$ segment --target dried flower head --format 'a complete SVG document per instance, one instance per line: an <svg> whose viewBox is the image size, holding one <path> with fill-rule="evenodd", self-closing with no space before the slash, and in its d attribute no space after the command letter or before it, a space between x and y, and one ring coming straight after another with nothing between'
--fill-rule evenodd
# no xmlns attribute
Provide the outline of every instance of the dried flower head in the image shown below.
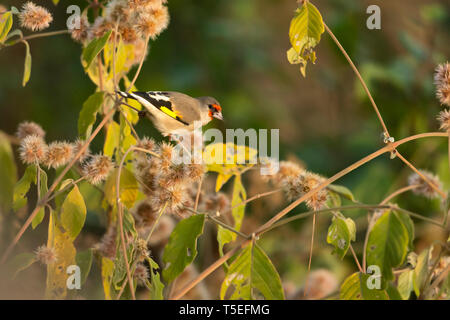
<svg viewBox="0 0 450 320"><path fill-rule="evenodd" d="M144 264L140 263L138 263L134 272L134 277L141 283L145 283L149 277L149 273L147 268Z"/></svg>
<svg viewBox="0 0 450 320"><path fill-rule="evenodd" d="M146 7L150 9L140 13L137 17L136 28L140 36L144 39L150 38L154 40L162 31L166 29L169 23L169 15L167 7L163 6L157 7Z"/></svg>
<svg viewBox="0 0 450 320"><path fill-rule="evenodd" d="M150 151L155 152L156 148L156 143L153 138L144 137L137 143L136 147ZM140 154L143 152L139 151L138 150L138 154Z"/></svg>
<svg viewBox="0 0 450 320"><path fill-rule="evenodd" d="M71 30L71 37L76 41L82 43L86 42L90 37L90 25L86 16L83 15L80 19L80 23L78 28L76 27Z"/></svg>
<svg viewBox="0 0 450 320"><path fill-rule="evenodd" d="M439 121L440 125L440 129L445 131L449 131L450 129L450 111L447 109L445 109L438 114L437 119Z"/></svg>
<svg viewBox="0 0 450 320"><path fill-rule="evenodd" d="M22 160L25 164L43 163L46 159L48 147L44 141L40 136L30 135L25 138L21 141L20 148L20 156Z"/></svg>
<svg viewBox="0 0 450 320"><path fill-rule="evenodd" d="M55 252L53 248L43 245L39 247L38 247L35 252L36 256L36 259L41 263L45 265L51 264L57 261L57 257Z"/></svg>
<svg viewBox="0 0 450 320"><path fill-rule="evenodd" d="M282 185L287 197L289 201L295 200L314 189L322 182L323 182L324 178L316 174L305 171L301 175L297 176L288 176L282 181ZM325 189L321 189L309 197L306 201L306 205L313 210L319 210L325 207L328 198L328 194Z"/></svg>
<svg viewBox="0 0 450 320"><path fill-rule="evenodd" d="M113 164L110 158L104 155L95 155L85 164L84 169L84 174L89 182L95 185L100 183L105 180L108 176L110 172L113 167Z"/></svg>
<svg viewBox="0 0 450 320"><path fill-rule="evenodd" d="M92 38L99 38L103 36L106 32L110 30L114 30L114 26L111 22L107 20L102 17L97 17L94 22L90 30Z"/></svg>
<svg viewBox="0 0 450 320"><path fill-rule="evenodd" d="M230 201L228 197L225 193L221 192L217 192L219 193L214 193L209 195L206 197L204 206L207 212L219 212L223 213L224 212L230 208Z"/></svg>
<svg viewBox="0 0 450 320"><path fill-rule="evenodd" d="M161 187L158 181L158 185L152 198L152 204L158 211L165 207L167 211L176 214L177 210L181 208L186 200L185 190L180 184L176 184L168 188Z"/></svg>
<svg viewBox="0 0 450 320"><path fill-rule="evenodd" d="M168 1L165 0L128 0L128 3L130 7L134 9L138 9L153 8L160 6L161 6Z"/></svg>
<svg viewBox="0 0 450 320"><path fill-rule="evenodd" d="M206 167L202 164L189 164L187 167L187 176L190 180L195 181L201 180L206 171Z"/></svg>
<svg viewBox="0 0 450 320"><path fill-rule="evenodd" d="M121 23L126 23L129 19L131 15L132 10L126 0L113 0L107 3L105 10L105 16L107 20L114 24L119 21Z"/></svg>
<svg viewBox="0 0 450 320"><path fill-rule="evenodd" d="M116 238L117 234L116 229L114 225L111 225L103 236L99 243L95 245L96 250L98 250L101 255L107 258L114 259L116 255Z"/></svg>
<svg viewBox="0 0 450 320"><path fill-rule="evenodd" d="M172 163L172 157L174 150L174 146L171 144L164 142L160 144L159 149L160 149L161 161L160 165L162 170L166 170L169 169L169 168Z"/></svg>
<svg viewBox="0 0 450 320"><path fill-rule="evenodd" d="M127 44L134 43L139 39L138 36L138 34L135 28L130 24L121 24L119 27L118 31L121 36L123 41Z"/></svg>
<svg viewBox="0 0 450 320"><path fill-rule="evenodd" d="M32 122L26 121L19 124L17 129L16 136L21 140L28 136L33 135L43 138L45 137L45 132L39 124Z"/></svg>
<svg viewBox="0 0 450 320"><path fill-rule="evenodd" d="M77 139L73 145L73 156L77 156L75 155L82 149L86 142L84 141L85 140ZM79 162L82 163L90 156L90 150L88 146L82 153L80 157L78 159Z"/></svg>
<svg viewBox="0 0 450 320"><path fill-rule="evenodd" d="M45 8L36 5L32 2L28 2L23 5L23 8L19 15L19 18L21 26L33 31L40 31L44 29L48 28L53 19L51 14Z"/></svg>
<svg viewBox="0 0 450 320"><path fill-rule="evenodd" d="M305 294L307 299L321 299L331 294L337 290L338 286L338 281L334 275L329 271L325 269L320 269L318 270L312 271L308 277L307 286L305 289Z"/></svg>
<svg viewBox="0 0 450 320"><path fill-rule="evenodd" d="M48 147L47 156L45 160L45 165L49 168L57 168L68 163L73 157L73 145L69 143L65 142L52 142Z"/></svg>
<svg viewBox="0 0 450 320"><path fill-rule="evenodd" d="M135 215L137 225L140 226L145 227L152 226L153 224L156 220L158 213L153 207L149 201L145 200L139 203L136 207L135 211L134 212L134 217Z"/></svg>
<svg viewBox="0 0 450 320"><path fill-rule="evenodd" d="M421 195L431 199L434 198L439 197L439 193L426 181L416 173L414 173L409 176L408 181L409 186L418 186L412 191L417 195ZM418 170L424 176L436 187L442 191L442 183L439 178L439 177L428 171L424 170Z"/></svg>
<svg viewBox="0 0 450 320"><path fill-rule="evenodd" d="M135 248L137 256L137 259L140 261L144 260L144 259L149 257L149 252L146 240L142 239L137 239L135 243Z"/></svg>
<svg viewBox="0 0 450 320"><path fill-rule="evenodd" d="M450 65L447 61L446 63L438 65L436 69L434 79L436 87L436 95L442 105L443 104L450 106Z"/></svg>

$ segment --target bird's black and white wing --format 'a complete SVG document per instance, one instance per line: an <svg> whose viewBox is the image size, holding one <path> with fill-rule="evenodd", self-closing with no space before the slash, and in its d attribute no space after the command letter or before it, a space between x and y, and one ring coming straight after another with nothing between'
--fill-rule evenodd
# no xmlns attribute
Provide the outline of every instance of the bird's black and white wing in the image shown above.
<svg viewBox="0 0 450 320"><path fill-rule="evenodd" d="M116 92L123 97L133 99L138 101L142 105L151 113L153 114L155 108L164 113L170 117L176 120L185 125L189 125L189 123L184 120L182 115L178 111L175 106L171 98L171 92L153 91L144 92L136 91L128 93L121 91Z"/></svg>

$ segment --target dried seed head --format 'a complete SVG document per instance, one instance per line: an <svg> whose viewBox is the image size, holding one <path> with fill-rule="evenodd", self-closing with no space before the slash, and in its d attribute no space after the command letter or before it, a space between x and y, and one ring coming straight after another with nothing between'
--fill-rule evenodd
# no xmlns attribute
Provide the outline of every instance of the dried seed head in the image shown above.
<svg viewBox="0 0 450 320"><path fill-rule="evenodd" d="M158 213L152 206L150 202L145 200L139 203L136 207L135 212L134 210L134 215L136 218L136 222L139 226L146 227L152 226L153 224L156 220Z"/></svg>
<svg viewBox="0 0 450 320"><path fill-rule="evenodd" d="M116 255L116 235L117 237L116 228L112 225L111 225L103 236L99 243L95 245L95 247L99 252L101 255L107 258L114 259Z"/></svg>
<svg viewBox="0 0 450 320"><path fill-rule="evenodd" d="M183 204L186 200L185 191L181 185L177 184L167 188L162 187L158 181L158 185L152 198L152 206L159 211L165 206L168 212L174 213L181 208Z"/></svg>
<svg viewBox="0 0 450 320"><path fill-rule="evenodd" d="M73 156L77 156L75 155L82 149L86 142L84 140L78 139L77 139L74 144L73 149ZM82 163L90 156L90 150L88 146L82 153L80 157L78 159L79 162Z"/></svg>
<svg viewBox="0 0 450 320"><path fill-rule="evenodd" d="M146 48L146 41L140 38L138 38L134 44L133 58L126 61L126 65L128 69L134 65L138 65L142 59L147 53L148 51Z"/></svg>
<svg viewBox="0 0 450 320"><path fill-rule="evenodd" d="M446 63L438 65L435 72L434 79L436 87L436 95L439 100L441 104L450 106L450 65L447 61Z"/></svg>
<svg viewBox="0 0 450 320"><path fill-rule="evenodd" d="M42 163L46 160L48 150L48 146L47 146L42 138L38 136L34 135L30 135L25 138L21 141L20 148L20 156L22 160L25 164L29 164Z"/></svg>
<svg viewBox="0 0 450 320"><path fill-rule="evenodd" d="M113 163L109 157L102 155L95 155L85 164L84 169L84 174L89 182L95 185L100 183L105 180L108 176L110 172L113 167Z"/></svg>
<svg viewBox="0 0 450 320"><path fill-rule="evenodd" d="M161 6L168 1L165 0L128 0L128 3L131 8L136 9L142 10L146 8L152 8L160 6Z"/></svg>
<svg viewBox="0 0 450 320"><path fill-rule="evenodd" d="M412 191L417 195L421 195L431 199L439 196L438 192L432 187L421 177L416 173L412 173L408 179L408 183L410 186L414 185L418 186ZM428 171L424 170L418 170L424 176L435 186L442 191L442 183L439 178L439 177Z"/></svg>
<svg viewBox="0 0 450 320"><path fill-rule="evenodd" d="M44 29L48 28L53 19L51 14L45 8L36 5L32 2L28 2L23 5L23 8L19 15L20 24L21 26L33 31L40 31Z"/></svg>
<svg viewBox="0 0 450 320"><path fill-rule="evenodd" d="M146 240L142 239L137 239L135 243L135 247L137 255L137 259L140 261L144 260L145 258L149 257L149 252Z"/></svg>
<svg viewBox="0 0 450 320"><path fill-rule="evenodd" d="M47 156L45 160L45 165L49 168L57 168L68 163L73 157L73 145L66 142L52 142L48 147Z"/></svg>
<svg viewBox="0 0 450 320"><path fill-rule="evenodd" d="M135 278L141 283L145 283L149 277L148 269L147 268L144 264L140 263L139 262L136 266L136 268L134 274L134 278Z"/></svg>
<svg viewBox="0 0 450 320"><path fill-rule="evenodd" d="M104 12L105 14L104 15L112 24L116 24L117 20L121 23L126 23L129 19L131 15L131 11L132 11L127 2L128 1L122 0L112 0L107 4Z"/></svg>
<svg viewBox="0 0 450 320"><path fill-rule="evenodd" d="M119 27L118 31L122 38L125 44L135 43L138 39L138 34L135 28L130 24L121 24Z"/></svg>
<svg viewBox="0 0 450 320"><path fill-rule="evenodd" d="M438 114L437 119L439 121L440 125L440 129L444 131L449 131L450 129L450 111L447 109L445 109Z"/></svg>
<svg viewBox="0 0 450 320"><path fill-rule="evenodd" d="M73 28L71 31L71 37L76 41L82 43L86 42L90 37L90 25L86 16L82 16L80 19L80 23L79 28Z"/></svg>
<svg viewBox="0 0 450 320"><path fill-rule="evenodd" d="M57 261L57 257L55 252L53 248L50 247L50 248L45 245L41 245L43 246L38 247L35 252L36 256L36 259L41 263L45 265L51 264Z"/></svg>
<svg viewBox="0 0 450 320"><path fill-rule="evenodd" d="M140 36L144 39L150 38L154 40L163 30L167 28L169 21L169 16L168 12L167 7L163 6L159 6L154 8L148 7L150 9L140 13L137 17L136 24L136 28Z"/></svg>
<svg viewBox="0 0 450 320"><path fill-rule="evenodd" d="M95 38L99 38L103 36L107 31L112 30L114 29L114 25L109 21L105 19L102 17L97 17L92 26L90 32L92 37Z"/></svg>
<svg viewBox="0 0 450 320"><path fill-rule="evenodd" d="M224 212L230 208L230 201L226 194L222 192L219 192L215 194L211 194L206 197L204 206L205 206L206 211L211 212Z"/></svg>
<svg viewBox="0 0 450 320"><path fill-rule="evenodd" d="M136 147L150 151L155 152L156 148L156 143L153 138L144 137L137 143ZM137 151L138 154L142 154L142 152L141 151Z"/></svg>
<svg viewBox="0 0 450 320"><path fill-rule="evenodd" d="M335 292L338 288L338 281L334 275L329 271L325 269L320 269L318 270L312 271L308 277L307 286L305 289L305 294L307 299L320 299L325 297Z"/></svg>
<svg viewBox="0 0 450 320"><path fill-rule="evenodd" d="M169 216L165 215L163 215L160 219L160 220L157 226L152 234L150 239L149 240L149 245L154 246L166 242L170 236L175 226L174 220Z"/></svg>
<svg viewBox="0 0 450 320"><path fill-rule="evenodd" d="M206 171L206 167L204 165L200 164L189 164L187 167L187 175L190 180L195 181L199 181L204 175Z"/></svg>
<svg viewBox="0 0 450 320"><path fill-rule="evenodd" d="M290 161L281 161L279 164L279 169L277 173L273 175L267 175L262 178L272 181L275 185L281 185L283 184L283 180L287 178L288 177L297 177L301 175L303 172L305 170L295 163Z"/></svg>
<svg viewBox="0 0 450 320"><path fill-rule="evenodd" d="M159 145L161 160L161 169L164 170L168 170L170 166L172 163L172 157L174 149L173 145L165 142L164 142Z"/></svg>
<svg viewBox="0 0 450 320"><path fill-rule="evenodd" d="M32 122L26 121L19 124L17 129L16 136L21 140L28 136L33 135L40 137L43 139L45 136L45 132L39 124Z"/></svg>
<svg viewBox="0 0 450 320"><path fill-rule="evenodd" d="M297 177L293 176L288 176L282 180L282 186L284 190L289 201L295 200L314 189L322 182L324 181L324 178L316 174L305 171ZM305 201L307 206L313 210L319 210L325 207L328 197L328 193L324 188L315 193L311 196Z"/></svg>

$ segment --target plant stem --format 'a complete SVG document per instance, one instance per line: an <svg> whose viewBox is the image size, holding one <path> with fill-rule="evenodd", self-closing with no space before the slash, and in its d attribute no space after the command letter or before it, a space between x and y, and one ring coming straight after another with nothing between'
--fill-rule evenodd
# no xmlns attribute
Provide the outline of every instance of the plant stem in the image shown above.
<svg viewBox="0 0 450 320"><path fill-rule="evenodd" d="M203 180L203 175L202 175L200 180L198 184L198 188L195 200L194 206L194 210L197 211L198 206L199 202Z"/></svg>
<svg viewBox="0 0 450 320"><path fill-rule="evenodd" d="M357 68L346 51L332 32L326 24L324 22L324 26L327 32L338 47L343 54L362 85L376 113L380 123L382 125L383 129L387 136L388 137L390 136L388 130L386 126L379 110L366 84L359 72Z"/></svg>
<svg viewBox="0 0 450 320"><path fill-rule="evenodd" d="M34 34L23 37L22 37L11 42L6 45L8 48L8 46L12 46L22 41L30 40L32 39L46 37L63 34L67 34L71 32L68 30L58 30L60 31L55 31L42 33Z"/></svg>
<svg viewBox="0 0 450 320"><path fill-rule="evenodd" d="M364 273L364 271L361 266L354 250L352 244L351 246L351 243L349 247L353 256L358 268L361 273Z"/></svg>
<svg viewBox="0 0 450 320"><path fill-rule="evenodd" d="M312 230L311 240L310 247L309 257L307 274L306 276L304 290L304 296L306 297L308 287L308 283L311 267L312 258L314 241L315 226L316 220L316 213L313 213Z"/></svg>
<svg viewBox="0 0 450 320"><path fill-rule="evenodd" d="M121 159L117 173L116 180L116 201L118 213L120 234L121 240L121 244L126 270L129 285L133 301L136 300L132 278L129 264L127 254L123 225L123 205L120 198L120 183L121 173L125 160L128 155L135 147L132 146L125 152Z"/></svg>
<svg viewBox="0 0 450 320"><path fill-rule="evenodd" d="M167 206L167 201L162 208L161 208L157 218L152 227L152 228L149 233L146 239L146 243L148 243L151 237L151 236L156 228L156 227L158 224L160 219L164 213L165 210Z"/></svg>

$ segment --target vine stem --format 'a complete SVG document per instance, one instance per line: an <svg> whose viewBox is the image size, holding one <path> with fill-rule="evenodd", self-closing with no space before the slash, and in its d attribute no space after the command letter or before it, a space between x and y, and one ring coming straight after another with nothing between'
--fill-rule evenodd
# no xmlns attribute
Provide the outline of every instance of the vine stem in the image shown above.
<svg viewBox="0 0 450 320"><path fill-rule="evenodd" d="M129 264L127 254L125 239L123 225L123 205L120 198L120 183L121 173L125 160L128 155L135 147L132 146L125 152L121 159L117 173L116 180L116 202L118 211L119 225L121 241L121 245L125 264L128 282L133 300L136 300L132 278Z"/></svg>
<svg viewBox="0 0 450 320"><path fill-rule="evenodd" d="M352 245L350 243L349 249L350 247L351 252L356 263L358 268L361 273L365 273L364 272L362 268L357 257Z"/></svg>
<svg viewBox="0 0 450 320"><path fill-rule="evenodd" d="M394 142L372 153L342 170L330 178L321 183L321 184L292 203L277 214L274 217L258 228L257 235L259 235L266 231L275 223L297 206L304 201L319 191L348 173L356 169L366 163L387 152L390 152L400 145L415 140L430 137L448 137L448 133L436 132L431 132L427 133L423 133L407 137L396 142ZM176 300L181 298L189 291L220 266L239 249L248 245L250 240L247 240L242 242L236 247L220 258L184 287L174 298Z"/></svg>
<svg viewBox="0 0 450 320"><path fill-rule="evenodd" d="M194 209L196 212L198 207L199 201L203 180L203 175L202 175L198 185L198 188L195 200Z"/></svg>
<svg viewBox="0 0 450 320"><path fill-rule="evenodd" d="M147 52L149 40L151 38L147 37L145 41L145 45L140 63L132 81L130 84L128 90L127 88L127 92L131 90L133 87L141 71Z"/></svg>
<svg viewBox="0 0 450 320"><path fill-rule="evenodd" d="M34 218L38 213L41 208L47 204L49 197L59 184L67 173L73 166L80 157L85 151L93 140L111 117L115 114L115 108L112 108L108 113L103 119L78 152L75 156L63 170L60 175L56 178L45 195L29 216L28 218L6 250L2 257L0 263L4 263L9 256L12 250L21 238L24 233L31 223Z"/></svg>
<svg viewBox="0 0 450 320"><path fill-rule="evenodd" d="M354 63L343 47L328 26L327 26L324 21L324 26L327 32L338 47L346 59L362 85L364 90L366 93L376 113L380 123L382 125L383 129L387 136L388 137L390 136L388 130L386 126L379 110L366 84Z"/></svg>
<svg viewBox="0 0 450 320"><path fill-rule="evenodd" d="M308 280L311 268L312 256L313 252L314 240L315 227L316 221L316 213L314 213L313 216L312 227L312 231L310 248L308 266L307 275L305 280L304 295L306 297L308 286Z"/></svg>
<svg viewBox="0 0 450 320"><path fill-rule="evenodd" d="M166 202L162 208L160 209L160 213L159 213L157 218L152 227L152 228L149 233L146 239L146 243L148 243L151 237L151 236L156 228L157 224L158 226L159 221L162 216L163 215L168 203Z"/></svg>
<svg viewBox="0 0 450 320"><path fill-rule="evenodd" d="M47 37L56 35L67 34L71 32L68 30L58 30L60 31L56 31L41 33L35 34L19 38L8 44L5 46L12 46L23 41L29 40L37 38Z"/></svg>

